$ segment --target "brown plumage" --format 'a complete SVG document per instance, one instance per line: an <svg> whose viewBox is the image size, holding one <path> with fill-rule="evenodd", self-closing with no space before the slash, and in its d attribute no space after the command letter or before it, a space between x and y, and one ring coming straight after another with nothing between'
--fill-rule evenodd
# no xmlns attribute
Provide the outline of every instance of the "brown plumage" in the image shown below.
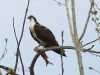
<svg viewBox="0 0 100 75"><path fill-rule="evenodd" d="M45 47L50 47L55 46L59 46L59 45L55 38L53 34L50 30L43 26L38 24L37 23L34 27L34 31L36 32L37 38L41 39L42 41L46 43L47 44L43 46ZM55 52L61 55L61 49L56 49L58 50L52 50ZM66 56L64 52L64 49L63 52L63 56ZM38 35L37 36L37 34L38 34Z"/></svg>
<svg viewBox="0 0 100 75"><path fill-rule="evenodd" d="M30 21L30 29L29 27L31 35L35 41L37 41L40 46L49 47L55 46L59 46L58 42L56 41L55 37L51 31L49 29L42 25L38 23L35 17L31 15L31 16L28 17L28 18ZM56 53L61 55L61 49L56 49L58 50L53 50L55 53L56 51ZM46 62L47 57L46 54L44 54L45 56L42 55L43 59L44 57ZM66 56L65 53L64 49L63 51L62 49L62 55L65 56Z"/></svg>

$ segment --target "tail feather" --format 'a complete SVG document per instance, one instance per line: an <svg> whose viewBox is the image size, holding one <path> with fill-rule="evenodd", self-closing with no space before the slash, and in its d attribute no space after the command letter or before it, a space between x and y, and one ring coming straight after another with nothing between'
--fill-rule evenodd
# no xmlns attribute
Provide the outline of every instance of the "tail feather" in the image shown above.
<svg viewBox="0 0 100 75"><path fill-rule="evenodd" d="M52 50L55 52L58 54L59 54L66 57L65 50L58 49L56 50ZM61 51L62 51L62 52L61 53Z"/></svg>

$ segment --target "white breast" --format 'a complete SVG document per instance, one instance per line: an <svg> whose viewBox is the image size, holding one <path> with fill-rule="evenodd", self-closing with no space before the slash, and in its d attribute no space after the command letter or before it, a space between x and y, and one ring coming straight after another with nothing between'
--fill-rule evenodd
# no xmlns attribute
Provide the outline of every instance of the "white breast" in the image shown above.
<svg viewBox="0 0 100 75"><path fill-rule="evenodd" d="M38 39L34 30L34 28L35 22L33 21L30 22L30 27L29 28L32 33L32 34L35 38L39 40L40 44L41 45L45 45L47 44L42 41L43 40Z"/></svg>
<svg viewBox="0 0 100 75"><path fill-rule="evenodd" d="M34 19L31 19L30 22L30 28L33 29L35 24L35 23Z"/></svg>

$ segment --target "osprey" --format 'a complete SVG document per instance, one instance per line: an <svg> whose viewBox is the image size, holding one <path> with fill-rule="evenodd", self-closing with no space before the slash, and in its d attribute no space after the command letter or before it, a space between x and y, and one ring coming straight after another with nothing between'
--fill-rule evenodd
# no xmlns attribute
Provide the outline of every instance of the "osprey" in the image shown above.
<svg viewBox="0 0 100 75"><path fill-rule="evenodd" d="M30 21L30 27L29 28L31 35L35 41L37 41L40 46L46 47L59 46L58 42L56 41L55 37L51 31L46 27L40 24L39 23L34 16L30 15L28 18ZM58 50L52 50L55 52L61 55L61 49L56 49ZM65 53L64 49L62 52L63 57L64 56L66 56Z"/></svg>

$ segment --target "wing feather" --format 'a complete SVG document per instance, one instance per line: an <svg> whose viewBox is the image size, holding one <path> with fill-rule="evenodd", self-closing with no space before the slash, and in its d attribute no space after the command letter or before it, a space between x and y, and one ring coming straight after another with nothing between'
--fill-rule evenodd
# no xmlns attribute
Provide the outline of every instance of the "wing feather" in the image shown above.
<svg viewBox="0 0 100 75"><path fill-rule="evenodd" d="M56 41L55 37L51 31L47 28L41 25L42 26L38 25L35 25L35 26L34 30L36 34L38 39L42 40L45 44L46 42L46 45L44 45L45 47L58 46L59 46L58 42ZM61 55L61 49L57 49L59 50L52 50L55 52ZM66 56L65 53L64 49L63 52L63 56ZM37 35L37 34L38 34L39 35Z"/></svg>
<svg viewBox="0 0 100 75"><path fill-rule="evenodd" d="M58 46L59 45L55 39L55 37L51 31L47 28L41 25L35 25L35 28L34 29L36 33L37 37L38 38L44 42L48 45L53 46ZM38 35L37 36L37 34L38 34Z"/></svg>

